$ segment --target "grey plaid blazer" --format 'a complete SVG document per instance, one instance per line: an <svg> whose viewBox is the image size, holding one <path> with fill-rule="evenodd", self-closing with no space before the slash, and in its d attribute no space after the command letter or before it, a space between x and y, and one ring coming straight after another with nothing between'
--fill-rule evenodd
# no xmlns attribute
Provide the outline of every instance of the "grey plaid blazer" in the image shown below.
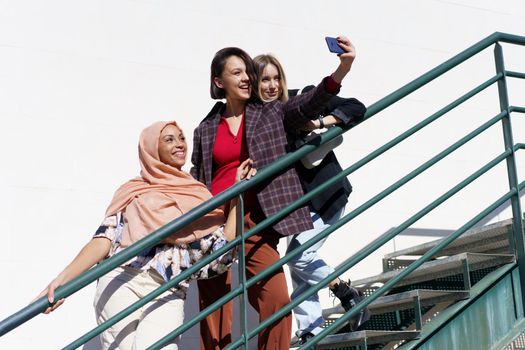
<svg viewBox="0 0 525 350"><path fill-rule="evenodd" d="M317 117L333 95L326 92L323 80L315 89L290 99L287 103L276 101L265 103L253 101L247 102L244 119L245 140L249 156L254 162L254 167L261 170L287 153L287 140L285 130L293 132L310 119L309 116ZM225 107L224 103L218 102L194 131L191 175L205 184L210 188L212 179L212 150L219 121ZM268 217L276 213L281 209L304 195L296 170L293 165L258 187L257 198L264 214ZM313 228L307 204L306 205L290 214L274 225L274 229L283 236L296 234Z"/></svg>

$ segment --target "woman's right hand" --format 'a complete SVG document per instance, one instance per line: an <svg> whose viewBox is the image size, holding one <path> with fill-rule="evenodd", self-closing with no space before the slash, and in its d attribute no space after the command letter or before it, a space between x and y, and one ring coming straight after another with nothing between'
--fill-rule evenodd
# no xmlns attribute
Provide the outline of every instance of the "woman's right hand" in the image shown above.
<svg viewBox="0 0 525 350"><path fill-rule="evenodd" d="M58 287L63 285L90 268L108 256L111 246L111 240L104 237L94 237L85 245L69 265L54 279L48 285L33 301L46 295L49 302L51 304L43 313L47 314L53 311L65 302L63 298L55 302L55 291Z"/></svg>
<svg viewBox="0 0 525 350"><path fill-rule="evenodd" d="M249 158L247 158L247 159L243 161L237 169L237 171L235 179L235 183L237 183L245 179L248 180L252 177L257 173L257 171L253 166L253 160Z"/></svg>
<svg viewBox="0 0 525 350"><path fill-rule="evenodd" d="M46 295L48 300L51 305L43 311L44 314L48 314L56 309L64 303L65 299L60 299L55 304L54 299L54 293L57 288L66 283L65 279L62 275L58 275L54 280L52 280L49 284L33 301L33 302L42 297Z"/></svg>

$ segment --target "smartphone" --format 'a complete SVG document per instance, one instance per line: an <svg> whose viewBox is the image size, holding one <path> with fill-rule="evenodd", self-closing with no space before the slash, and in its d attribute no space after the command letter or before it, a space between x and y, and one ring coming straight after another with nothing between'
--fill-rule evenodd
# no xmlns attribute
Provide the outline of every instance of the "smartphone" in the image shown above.
<svg viewBox="0 0 525 350"><path fill-rule="evenodd" d="M336 38L332 37L325 37L326 42L328 46L330 52L336 53L339 54L344 53L344 50L339 46Z"/></svg>

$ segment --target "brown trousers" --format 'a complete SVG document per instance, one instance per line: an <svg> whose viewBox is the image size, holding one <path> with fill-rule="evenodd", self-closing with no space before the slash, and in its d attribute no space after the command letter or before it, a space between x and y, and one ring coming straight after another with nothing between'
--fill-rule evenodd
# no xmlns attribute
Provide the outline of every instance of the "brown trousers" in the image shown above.
<svg viewBox="0 0 525 350"><path fill-rule="evenodd" d="M290 302L284 272L281 268L248 289L248 299L253 308L259 313L259 322L263 321L275 313ZM269 227L245 241L246 273L248 279L260 272L275 262L280 258L277 248L280 235ZM232 341L231 331L232 321L232 302L230 301L203 320L200 325L201 343L201 350L222 350ZM292 315L289 313L262 331L258 335L258 350L284 350L289 349L291 335ZM200 309L203 310L231 290L231 269L227 273L208 280L198 280ZM259 208L245 213L244 223L246 232L252 228L264 218Z"/></svg>

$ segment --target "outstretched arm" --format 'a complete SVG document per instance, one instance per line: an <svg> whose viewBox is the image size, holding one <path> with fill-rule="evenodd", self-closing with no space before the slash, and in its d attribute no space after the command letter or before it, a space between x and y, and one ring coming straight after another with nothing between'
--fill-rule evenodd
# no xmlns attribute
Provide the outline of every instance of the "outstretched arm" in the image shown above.
<svg viewBox="0 0 525 350"><path fill-rule="evenodd" d="M297 96L289 100L284 107L284 123L287 131L293 134L297 134L305 128L305 125L309 125L313 128L310 120L310 116L315 116L319 114L324 110L331 98L339 92L340 84L349 71L356 56L355 48L352 44L349 39L343 36L336 37L339 45L345 52L338 55L340 60L338 67L331 76L324 79L315 89Z"/></svg>
<svg viewBox="0 0 525 350"><path fill-rule="evenodd" d="M108 255L111 246L111 242L109 239L101 237L95 237L83 247L76 257L73 260L58 276L50 282L48 286L38 295L37 299L45 295L47 295L49 303L53 304L44 311L45 314L50 313L64 303L64 298L54 303L54 292L59 286L63 285L82 273L86 271L94 265L104 259Z"/></svg>
<svg viewBox="0 0 525 350"><path fill-rule="evenodd" d="M337 39L339 45L345 52L338 55L340 59L340 64L332 75L332 77L337 83L341 84L341 83L350 70L353 62L356 56L356 52L355 48L348 38L344 36L338 36Z"/></svg>

